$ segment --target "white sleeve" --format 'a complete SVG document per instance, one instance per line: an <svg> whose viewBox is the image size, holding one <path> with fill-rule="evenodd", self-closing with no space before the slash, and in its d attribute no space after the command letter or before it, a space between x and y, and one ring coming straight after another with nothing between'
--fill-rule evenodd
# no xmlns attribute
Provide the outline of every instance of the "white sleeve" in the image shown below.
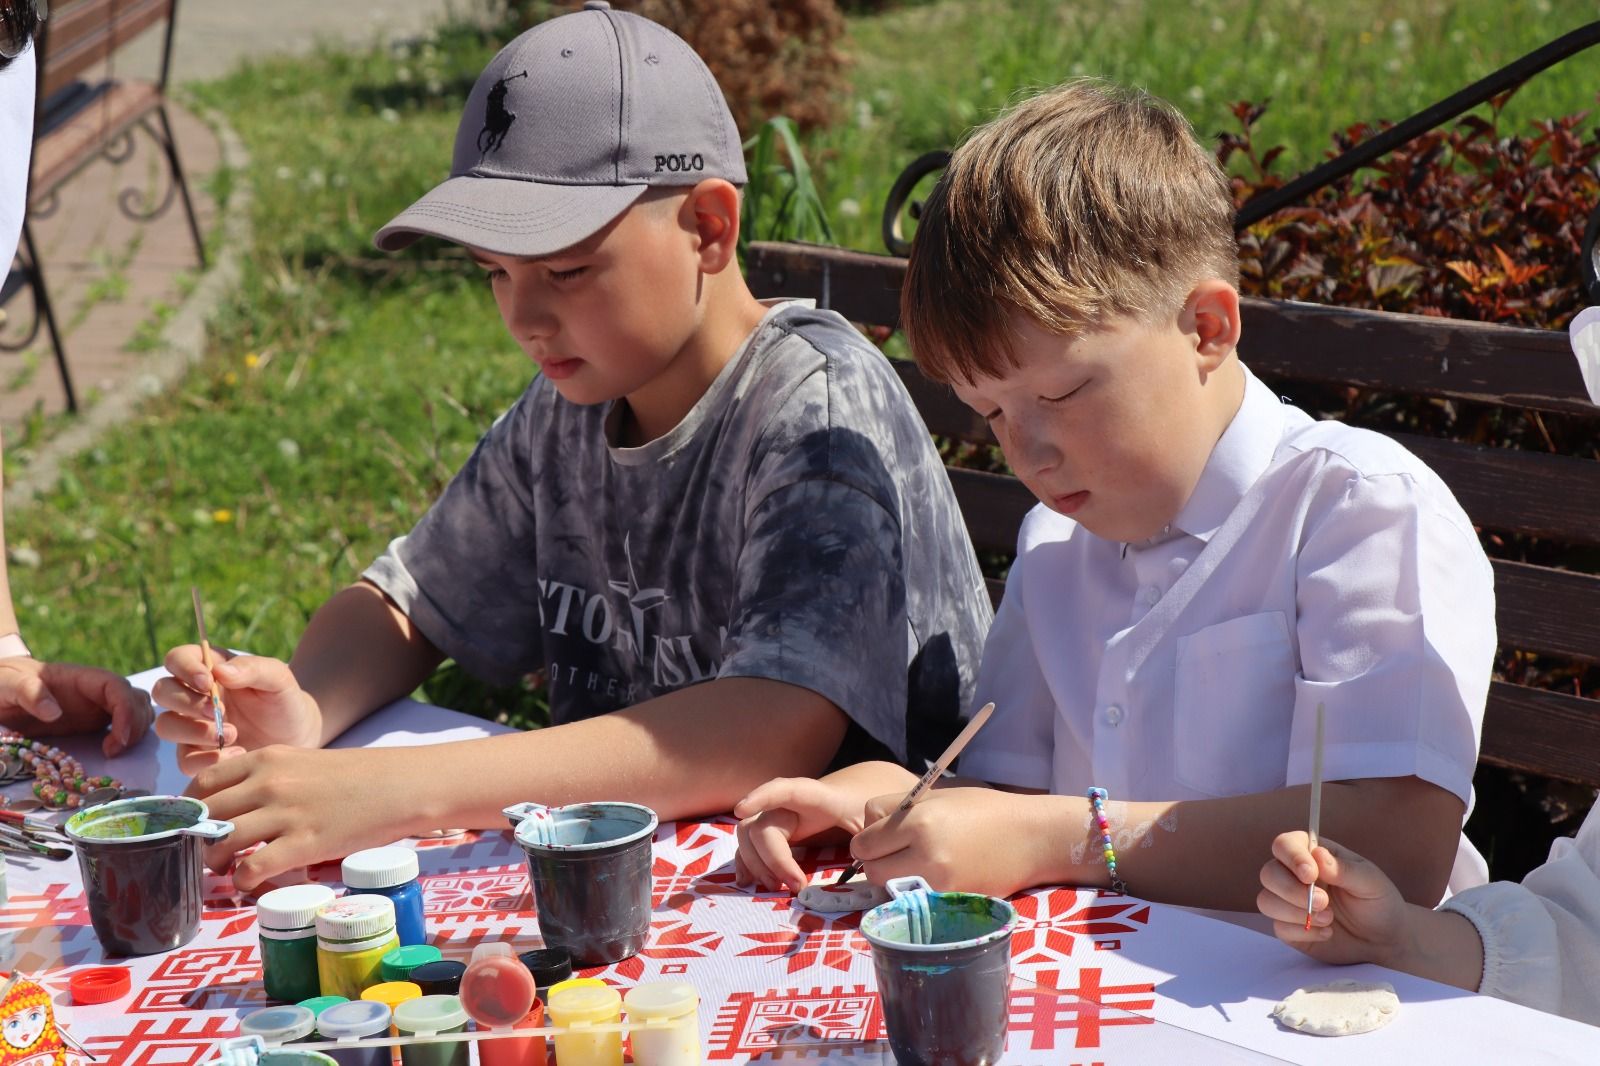
<svg viewBox="0 0 1600 1066"><path fill-rule="evenodd" d="M25 210L34 113L35 67L35 49L30 46L0 73L0 280L9 271L17 246Z"/></svg>
<svg viewBox="0 0 1600 1066"><path fill-rule="evenodd" d="M1028 556L1025 545L1019 543L1019 552L1008 574L1005 591L986 640L975 688L974 710L993 700L997 707L988 724L975 737L957 762L960 774L994 783L1026 788L1049 789L1052 783L1055 704L1039 665L1026 616L1024 572Z"/></svg>
<svg viewBox="0 0 1600 1066"><path fill-rule="evenodd" d="M1498 882L1467 890L1452 897L1440 908L1462 914L1474 924L1484 943L1484 967L1479 992L1592 1024L1600 1024L1600 807L1595 808L1575 838L1555 841L1548 861L1528 875L1521 884Z"/></svg>
<svg viewBox="0 0 1600 1066"><path fill-rule="evenodd" d="M1326 706L1325 780L1415 776L1452 792L1468 803L1495 648L1493 574L1471 527L1408 473L1367 476L1352 473L1318 525L1309 531L1297 557L1297 630L1302 670L1296 680L1295 719L1287 783L1309 782L1316 705Z"/></svg>

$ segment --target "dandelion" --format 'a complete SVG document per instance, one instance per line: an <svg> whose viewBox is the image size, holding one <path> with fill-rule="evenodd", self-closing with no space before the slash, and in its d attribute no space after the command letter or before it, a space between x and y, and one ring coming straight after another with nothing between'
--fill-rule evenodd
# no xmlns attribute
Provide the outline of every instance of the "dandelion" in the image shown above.
<svg viewBox="0 0 1600 1066"><path fill-rule="evenodd" d="M275 171L275 175L278 180L290 180L294 175L294 171L289 167L285 165L279 165Z"/></svg>
<svg viewBox="0 0 1600 1066"><path fill-rule="evenodd" d="M260 363L260 356L256 353L252 352L244 355L244 364L247 368L254 369L258 367Z"/></svg>
<svg viewBox="0 0 1600 1066"><path fill-rule="evenodd" d="M224 508L219 508L211 512L211 520L216 524L224 524L231 523L234 518L234 511Z"/></svg>
<svg viewBox="0 0 1600 1066"><path fill-rule="evenodd" d="M1186 96L1193 102L1197 104L1203 103L1206 97L1206 93L1202 86L1197 84L1191 86L1187 91Z"/></svg>
<svg viewBox="0 0 1600 1066"><path fill-rule="evenodd" d="M400 118L399 114L394 108L385 107L379 113L379 118L383 121L392 124L398 123Z"/></svg>
<svg viewBox="0 0 1600 1066"><path fill-rule="evenodd" d="M858 218L861 214L861 207L860 202L852 198L847 198L839 202L836 209L838 214L843 217L852 218Z"/></svg>
<svg viewBox="0 0 1600 1066"><path fill-rule="evenodd" d="M223 375L223 381L226 385L231 386L236 385L238 381L238 377L236 373L230 370Z"/></svg>
<svg viewBox="0 0 1600 1066"><path fill-rule="evenodd" d="M1216 16L1211 19L1210 25L1210 29L1213 34L1221 34L1225 32L1227 27L1226 20L1219 16Z"/></svg>
<svg viewBox="0 0 1600 1066"><path fill-rule="evenodd" d="M301 451L300 447L296 441L290 438L282 438L277 441L277 449L284 458L293 461L299 458Z"/></svg>

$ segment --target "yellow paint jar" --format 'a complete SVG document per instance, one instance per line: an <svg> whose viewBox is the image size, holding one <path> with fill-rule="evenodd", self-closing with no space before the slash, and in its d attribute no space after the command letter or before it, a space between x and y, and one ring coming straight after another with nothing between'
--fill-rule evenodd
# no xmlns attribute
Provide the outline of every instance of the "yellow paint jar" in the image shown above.
<svg viewBox="0 0 1600 1066"><path fill-rule="evenodd" d="M582 977L552 986L547 1007L547 1018L555 1027L618 1022L621 1016L621 996L616 990L595 979ZM622 1066L622 1034L616 1031L589 1033L579 1031L556 1035L553 1039L558 1066Z"/></svg>
<svg viewBox="0 0 1600 1066"><path fill-rule="evenodd" d="M322 994L343 996L351 1000L360 999L365 990L382 982L381 963L384 956L399 946L393 901L381 895L357 894L337 899L319 909L316 916L318 976Z"/></svg>

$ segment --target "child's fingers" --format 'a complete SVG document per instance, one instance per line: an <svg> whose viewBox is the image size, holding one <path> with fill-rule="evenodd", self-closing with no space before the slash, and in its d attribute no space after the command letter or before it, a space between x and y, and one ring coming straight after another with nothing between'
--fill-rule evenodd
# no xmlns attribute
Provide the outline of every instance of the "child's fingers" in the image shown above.
<svg viewBox="0 0 1600 1066"><path fill-rule="evenodd" d="M208 691L211 680L211 672L207 669L203 652L199 644L186 644L171 649L165 657L164 664L169 673L184 684L197 691ZM212 646L212 664L225 662L232 657L226 650Z"/></svg>
<svg viewBox="0 0 1600 1066"><path fill-rule="evenodd" d="M191 718L208 720L212 718L209 692L198 691L172 677L159 679L152 687L152 697L156 704L168 711Z"/></svg>
<svg viewBox="0 0 1600 1066"><path fill-rule="evenodd" d="M214 735L203 744L184 744L178 746L178 764L180 771L192 777L221 762L245 754L246 748L235 746L225 746L221 749L215 748Z"/></svg>
<svg viewBox="0 0 1600 1066"><path fill-rule="evenodd" d="M1306 891L1304 886L1300 886L1298 899L1284 897L1265 887L1257 895L1257 909L1262 915L1277 922L1297 923L1303 928L1305 924ZM1313 903L1312 928L1331 925L1334 920L1327 893L1319 887L1313 889Z"/></svg>
<svg viewBox="0 0 1600 1066"><path fill-rule="evenodd" d="M17 671L6 679L6 699L40 722L53 723L63 717L63 710L40 675L32 671Z"/></svg>
<svg viewBox="0 0 1600 1066"><path fill-rule="evenodd" d="M757 858L780 882L776 887L786 887L792 891L797 892L806 886L807 878L795 860L789 843L792 824L786 827L780 819L761 818L753 827L750 835L751 849Z"/></svg>
<svg viewBox="0 0 1600 1066"><path fill-rule="evenodd" d="M1391 881L1377 866L1358 854L1333 841L1320 840L1314 854L1319 864L1320 882L1338 886L1354 896L1371 899L1395 891Z"/></svg>
<svg viewBox="0 0 1600 1066"><path fill-rule="evenodd" d="M1280 898L1291 902L1298 899L1303 910L1308 882L1302 881L1295 872L1284 866L1281 862L1274 860L1263 865L1260 874L1260 881L1264 890Z"/></svg>
<svg viewBox="0 0 1600 1066"><path fill-rule="evenodd" d="M770 891L778 891L781 887L781 879L770 869L757 851L752 848L741 853L750 879L757 887Z"/></svg>
<svg viewBox="0 0 1600 1066"><path fill-rule="evenodd" d="M1274 921L1273 926L1274 935L1285 943L1298 946L1319 943L1331 939L1334 931L1331 922L1320 924L1314 919L1311 929L1307 930L1302 917L1299 921Z"/></svg>
<svg viewBox="0 0 1600 1066"><path fill-rule="evenodd" d="M215 720L208 714L205 718L197 718L184 713L169 711L155 717L154 730L158 738L177 745L216 749ZM225 721L223 732L224 746L237 741L238 729L233 723Z"/></svg>
<svg viewBox="0 0 1600 1066"><path fill-rule="evenodd" d="M1299 878L1302 885L1312 883L1319 879L1320 873L1316 859L1312 853L1308 834L1301 829L1280 834L1273 841L1272 854L1279 864Z"/></svg>
<svg viewBox="0 0 1600 1066"><path fill-rule="evenodd" d="M239 656L217 666L214 673L219 683L226 689L248 689L265 693L280 693L293 690L298 687L298 682L286 663L280 660L263 656Z"/></svg>

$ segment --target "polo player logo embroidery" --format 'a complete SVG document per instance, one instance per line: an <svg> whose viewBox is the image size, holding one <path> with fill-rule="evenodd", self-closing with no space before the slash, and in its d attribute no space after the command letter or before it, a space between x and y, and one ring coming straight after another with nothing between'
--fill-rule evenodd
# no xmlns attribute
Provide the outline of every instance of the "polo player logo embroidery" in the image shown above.
<svg viewBox="0 0 1600 1066"><path fill-rule="evenodd" d="M490 90L486 102L484 125L476 139L481 156L499 150L516 117L506 106L509 82L529 76L525 70L517 74L499 79Z"/></svg>

